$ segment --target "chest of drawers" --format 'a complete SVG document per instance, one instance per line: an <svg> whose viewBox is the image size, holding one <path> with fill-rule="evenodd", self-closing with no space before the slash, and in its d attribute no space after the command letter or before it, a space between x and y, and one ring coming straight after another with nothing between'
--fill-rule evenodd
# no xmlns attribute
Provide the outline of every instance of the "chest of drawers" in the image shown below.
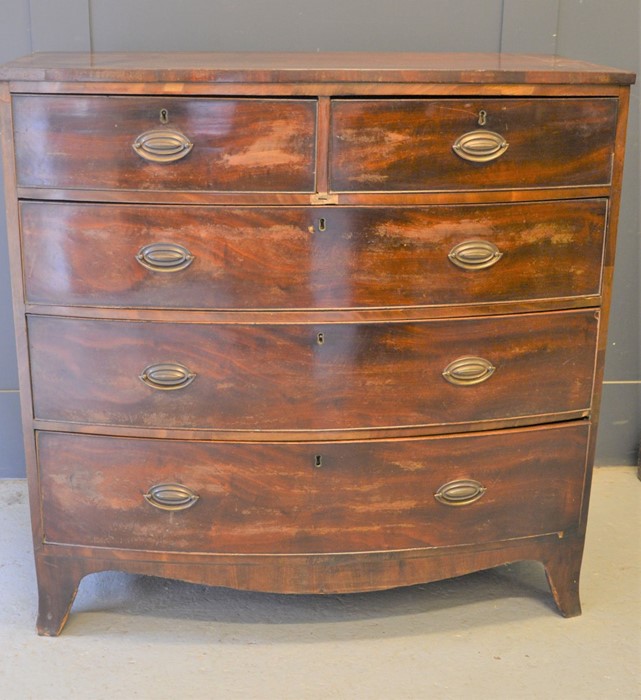
<svg viewBox="0 0 641 700"><path fill-rule="evenodd" d="M578 590L605 347L630 74L574 61L501 55L359 54L39 55L5 65L0 74L5 177L23 415L40 605L38 632L59 634L83 575L110 569L258 591L313 593L366 591L437 580L526 558L542 562L562 615L580 614Z"/></svg>

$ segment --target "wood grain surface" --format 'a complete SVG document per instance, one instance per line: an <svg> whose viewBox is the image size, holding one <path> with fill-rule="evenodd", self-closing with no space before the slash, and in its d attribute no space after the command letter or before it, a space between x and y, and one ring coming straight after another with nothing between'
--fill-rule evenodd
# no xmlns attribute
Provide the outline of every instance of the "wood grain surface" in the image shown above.
<svg viewBox="0 0 641 700"><path fill-rule="evenodd" d="M23 202L21 208L23 250L27 301L39 304L155 308L211 309L337 309L468 304L577 297L599 294L607 203L605 199L537 203L393 208L369 207L265 207L261 208L129 206ZM145 269L135 257L144 246L156 243L180 244L195 257L187 268L172 272ZM447 256L457 244L472 240L495 244L503 257L489 269L461 270Z"/></svg>
<svg viewBox="0 0 641 700"><path fill-rule="evenodd" d="M520 188L606 184L610 182L617 115L617 100L612 98L578 99L483 99L462 99L334 100L332 107L332 133L330 163L330 186L333 191L397 191ZM467 162L454 152L453 146L460 135L480 129L500 134L510 146L497 160L484 163ZM480 111L486 111L486 125L479 126Z"/></svg>
<svg viewBox="0 0 641 700"><path fill-rule="evenodd" d="M218 553L325 553L458 545L559 532L573 527L580 512L588 423L566 426L415 440L322 444L248 444L144 440L48 433L40 434L38 441L46 541L90 546ZM143 498L153 485L175 481L192 489L200 498L188 510L171 512L158 510ZM468 505L449 506L438 502L433 495L442 485L458 479L475 479L488 489L480 499Z"/></svg>
<svg viewBox="0 0 641 700"><path fill-rule="evenodd" d="M85 189L251 191L314 191L316 104L314 100L229 99L198 99L167 97L40 96L20 95L13 98L14 128L18 184L23 186ZM182 132L194 145L187 157L172 163L149 163L134 152L133 145L138 136L148 131L167 127ZM161 110L167 110L168 122L163 125L160 120Z"/></svg>
<svg viewBox="0 0 641 700"><path fill-rule="evenodd" d="M48 81L52 86L61 81L117 81L125 90L128 83L152 82L209 83L267 83L272 91L282 82L300 83L363 82L375 85L379 82L501 84L589 84L593 85L628 84L634 81L634 74L628 71L559 56L505 54L498 53L344 52L110 52L74 53L56 52L27 56L1 67L0 79L16 81Z"/></svg>
<svg viewBox="0 0 641 700"><path fill-rule="evenodd" d="M104 321L35 316L28 318L35 418L70 422L168 428L213 428L223 430L319 430L447 424L590 409L598 320L593 310L574 311L407 323L331 324L280 324L232 325ZM497 368L487 381L471 386L454 386L441 375L449 363L464 356L481 356ZM197 376L187 387L170 391L153 389L139 379L149 364L177 362Z"/></svg>

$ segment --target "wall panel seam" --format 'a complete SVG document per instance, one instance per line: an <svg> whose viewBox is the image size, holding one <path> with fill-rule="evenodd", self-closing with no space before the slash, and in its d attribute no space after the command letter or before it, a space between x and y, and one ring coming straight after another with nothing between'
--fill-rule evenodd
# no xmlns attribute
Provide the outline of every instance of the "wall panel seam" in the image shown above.
<svg viewBox="0 0 641 700"><path fill-rule="evenodd" d="M89 47L90 52L93 52L94 48L93 27L92 0L87 0L88 29Z"/></svg>
<svg viewBox="0 0 641 700"><path fill-rule="evenodd" d="M29 51L31 54L33 51L32 25L32 13L31 0L27 0L26 4L27 8L28 22Z"/></svg>

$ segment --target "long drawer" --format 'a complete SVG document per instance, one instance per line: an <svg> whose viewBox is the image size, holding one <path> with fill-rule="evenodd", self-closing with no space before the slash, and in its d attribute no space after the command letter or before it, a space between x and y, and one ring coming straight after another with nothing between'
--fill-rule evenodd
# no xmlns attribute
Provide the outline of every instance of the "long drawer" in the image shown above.
<svg viewBox="0 0 641 700"><path fill-rule="evenodd" d="M290 191L314 192L315 177L316 100L304 99L141 97L42 95L15 95L13 101L17 180L20 186L88 189L147 190L164 191L171 190L267 192Z"/></svg>
<svg viewBox="0 0 641 700"><path fill-rule="evenodd" d="M335 191L401 191L524 188L610 184L617 114L617 100L613 98L476 98L458 99L339 99L332 102L331 125L330 187Z"/></svg>
<svg viewBox="0 0 641 700"><path fill-rule="evenodd" d="M580 511L589 424L570 424L454 437L327 444L299 443L241 444L117 438L39 432L37 444L46 542L124 548L217 553L299 553L386 550L481 543L563 531L576 525Z"/></svg>
<svg viewBox="0 0 641 700"><path fill-rule="evenodd" d="M317 324L210 324L91 320L32 315L28 321L35 418L39 419L115 425L232 430L328 430L433 425L589 410L595 361L598 314L588 310L403 323Z"/></svg>
<svg viewBox="0 0 641 700"><path fill-rule="evenodd" d="M27 301L43 304L221 309L287 309L350 308L462 304L578 297L598 294L607 206L605 199L514 204L438 206L405 208L337 208L146 206L22 202L21 217Z"/></svg>

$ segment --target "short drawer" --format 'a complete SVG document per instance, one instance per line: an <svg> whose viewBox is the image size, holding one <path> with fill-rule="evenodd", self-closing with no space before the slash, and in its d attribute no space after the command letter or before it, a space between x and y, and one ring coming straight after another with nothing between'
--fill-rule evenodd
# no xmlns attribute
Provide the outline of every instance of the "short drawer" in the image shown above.
<svg viewBox="0 0 641 700"><path fill-rule="evenodd" d="M45 420L167 428L196 428L226 430L330 430L435 425L587 410L590 405L599 315L590 310L403 323L275 324L211 324L90 320L31 315L28 322L35 417Z"/></svg>
<svg viewBox="0 0 641 700"><path fill-rule="evenodd" d="M613 98L591 98L475 99L339 99L332 102L330 173L332 191L429 191L472 189L476 190L593 185L610 183L617 114L617 100Z"/></svg>
<svg viewBox="0 0 641 700"><path fill-rule="evenodd" d="M19 186L76 189L226 191L261 192L284 191L314 192L316 102L310 99L208 98L17 95L13 99L17 178Z"/></svg>
<svg viewBox="0 0 641 700"><path fill-rule="evenodd" d="M46 542L132 549L218 553L327 553L401 549L482 543L564 531L577 525L581 507L588 425L572 423L550 427L424 439L343 443L215 443L103 437L55 433L38 433L39 472Z"/></svg>
<svg viewBox="0 0 641 700"><path fill-rule="evenodd" d="M20 206L27 301L42 304L162 308L249 309L363 308L463 304L578 297L599 294L607 201L602 199L514 204L438 206L414 208L342 208L144 206L25 202Z"/></svg>

